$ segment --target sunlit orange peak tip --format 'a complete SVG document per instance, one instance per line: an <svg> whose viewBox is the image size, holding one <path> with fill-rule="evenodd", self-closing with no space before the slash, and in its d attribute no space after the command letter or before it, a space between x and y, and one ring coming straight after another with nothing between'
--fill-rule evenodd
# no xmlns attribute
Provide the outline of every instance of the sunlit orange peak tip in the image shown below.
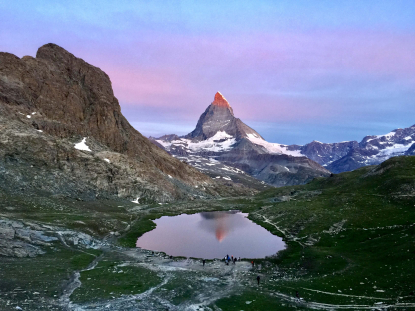
<svg viewBox="0 0 415 311"><path fill-rule="evenodd" d="M230 107L229 103L228 102L220 92L218 92L215 94L214 101L213 100L212 105L218 106L221 107Z"/></svg>

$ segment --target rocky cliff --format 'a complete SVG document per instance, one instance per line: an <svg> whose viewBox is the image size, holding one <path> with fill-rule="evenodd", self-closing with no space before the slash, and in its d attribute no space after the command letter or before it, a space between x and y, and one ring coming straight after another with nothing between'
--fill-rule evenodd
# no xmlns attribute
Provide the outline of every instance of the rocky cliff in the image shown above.
<svg viewBox="0 0 415 311"><path fill-rule="evenodd" d="M98 197L119 197L142 200L167 201L203 196L207 197L222 194L226 195L237 192L241 189L219 186L210 178L184 163L172 157L167 153L150 142L131 126L122 114L118 101L114 95L109 77L102 70L89 64L55 44L46 44L37 51L36 58L26 56L21 59L9 53L0 53L0 187L9 191L38 191L46 193L74 196L84 199L92 199ZM87 148L75 148L81 141Z"/></svg>

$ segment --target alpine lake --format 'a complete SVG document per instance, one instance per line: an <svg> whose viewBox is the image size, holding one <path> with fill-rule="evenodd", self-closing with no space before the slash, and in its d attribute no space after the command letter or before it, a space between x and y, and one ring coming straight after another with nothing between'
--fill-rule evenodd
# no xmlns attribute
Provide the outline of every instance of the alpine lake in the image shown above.
<svg viewBox="0 0 415 311"><path fill-rule="evenodd" d="M281 238L272 234L264 228L253 222L247 218L248 214L237 211L214 211L212 212L203 212L189 215L185 214L171 217L165 216L155 220L156 228L138 238L136 246L144 249L163 252L169 255L210 259L218 258L222 259L226 255L244 258L262 258L272 255L285 248L285 244Z"/></svg>

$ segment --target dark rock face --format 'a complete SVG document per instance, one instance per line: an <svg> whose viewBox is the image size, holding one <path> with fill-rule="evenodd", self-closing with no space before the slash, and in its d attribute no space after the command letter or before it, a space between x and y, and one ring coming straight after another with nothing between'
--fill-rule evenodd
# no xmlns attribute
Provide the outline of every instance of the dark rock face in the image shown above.
<svg viewBox="0 0 415 311"><path fill-rule="evenodd" d="M405 155L415 155L415 143L413 144L412 144L410 148L405 152Z"/></svg>
<svg viewBox="0 0 415 311"><path fill-rule="evenodd" d="M287 146L268 143L254 130L235 117L232 109L224 97L218 91L212 103L201 116L194 131L183 137L175 135L166 135L157 139L151 138L155 143L161 145L170 153L180 159L187 162L203 172L219 179L238 180L238 182L255 184L245 175L249 175L263 182L259 189L267 184L275 186L302 184L307 182L316 177L327 176L331 173L317 163L301 155L297 147Z"/></svg>
<svg viewBox="0 0 415 311"><path fill-rule="evenodd" d="M9 53L0 53L0 117L1 121L0 164L0 185L11 189L21 181L24 188L54 193L63 192L70 196L81 195L91 199L100 196L112 196L132 198L141 197L157 200L167 201L200 195L217 195L223 190L225 195L233 192L218 186L213 181L190 166L172 157L167 153L153 144L132 127L121 113L118 101L114 96L110 79L102 70L89 64L54 44L46 44L39 49L35 58L26 56L21 59ZM80 151L74 148L74 144L80 142L84 136L91 151ZM35 174L27 167L34 167Z"/></svg>
<svg viewBox="0 0 415 311"><path fill-rule="evenodd" d="M71 137L75 135L86 136L91 136L113 150L136 158L143 161L149 162L166 173L176 175L184 180L188 179L187 169L179 164L179 169L175 168L178 162L165 156L150 144L147 139L131 127L127 120L122 116L119 104L113 93L109 77L100 69L88 64L81 59L77 58L59 46L52 44L48 44L39 48L35 59L30 57L18 58L10 54L2 53L2 62L1 75L6 78L1 80L0 88L1 98L8 104L23 108L29 113L36 111L37 115L33 117L33 126L50 134L59 137ZM149 156L153 152L158 153L158 157Z"/></svg>
<svg viewBox="0 0 415 311"><path fill-rule="evenodd" d="M285 154L271 154L262 150L258 150L258 146L244 138L237 146L230 151L219 156L217 159L226 164L232 165L241 169L258 179L264 181L268 184L279 187L289 185L296 185L306 183L317 177L328 176L329 172L317 163L305 157L295 157Z"/></svg>
<svg viewBox="0 0 415 311"><path fill-rule="evenodd" d="M301 150L301 153L305 155L308 158L322 165L326 165L339 159L345 156L353 149L358 148L358 141L353 141L327 144L316 141L310 143L300 147L296 150Z"/></svg>

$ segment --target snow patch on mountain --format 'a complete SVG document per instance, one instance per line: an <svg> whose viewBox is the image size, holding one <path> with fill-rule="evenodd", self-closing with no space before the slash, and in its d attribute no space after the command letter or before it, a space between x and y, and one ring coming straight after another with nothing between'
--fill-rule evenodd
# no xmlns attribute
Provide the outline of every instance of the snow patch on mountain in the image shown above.
<svg viewBox="0 0 415 311"><path fill-rule="evenodd" d="M269 153L276 154L284 154L296 157L304 157L304 155L300 153L300 150L288 150L288 146L286 145L279 144L275 143L271 143L266 141L254 134L247 134L247 138L253 143L257 145L263 146Z"/></svg>
<svg viewBox="0 0 415 311"><path fill-rule="evenodd" d="M376 135L377 138L381 138L384 137L388 139L395 135L397 133L393 131L387 134L381 135Z"/></svg>
<svg viewBox="0 0 415 311"><path fill-rule="evenodd" d="M386 157L389 158L393 156L402 155L411 147L411 144L404 145L402 144L394 144L394 145L384 148L386 149L380 150L380 151L378 155L375 155L380 158L382 157Z"/></svg>
<svg viewBox="0 0 415 311"><path fill-rule="evenodd" d="M187 148L190 152L207 151L219 152L226 151L230 150L235 143L236 143L236 139L232 136L223 131L218 131L215 135L206 140L195 142L189 139L181 138L178 140L174 140L170 142L162 140L155 140L159 143L165 148L169 148L173 145L180 145Z"/></svg>
<svg viewBox="0 0 415 311"><path fill-rule="evenodd" d="M87 151L91 152L91 150L86 144L86 139L88 138L84 137L81 142L80 142L76 144L75 144L74 148L80 150Z"/></svg>
<svg viewBox="0 0 415 311"><path fill-rule="evenodd" d="M369 139L365 142L369 142L375 140L384 138L388 140L390 140L394 135L395 137L396 132L394 131L391 132L386 134L380 135L374 135L370 137L374 137Z"/></svg>

